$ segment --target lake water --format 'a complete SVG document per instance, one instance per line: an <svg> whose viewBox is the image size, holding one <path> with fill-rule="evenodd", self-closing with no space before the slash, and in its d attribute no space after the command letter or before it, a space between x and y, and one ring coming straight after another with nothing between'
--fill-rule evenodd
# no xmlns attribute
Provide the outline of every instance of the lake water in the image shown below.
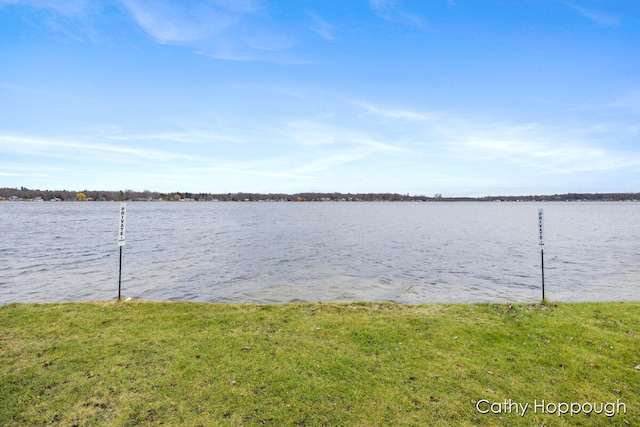
<svg viewBox="0 0 640 427"><path fill-rule="evenodd" d="M490 203L486 202L436 203L230 203L128 202L127 211L126 244L123 249L122 297L156 300L277 303L301 301L393 301L402 303L539 301L541 297L541 255L538 246L537 209L545 209L545 295L551 301L609 301L640 300L640 203ZM111 300L117 297L119 253L117 242L119 203L95 203L0 202L0 303Z"/></svg>

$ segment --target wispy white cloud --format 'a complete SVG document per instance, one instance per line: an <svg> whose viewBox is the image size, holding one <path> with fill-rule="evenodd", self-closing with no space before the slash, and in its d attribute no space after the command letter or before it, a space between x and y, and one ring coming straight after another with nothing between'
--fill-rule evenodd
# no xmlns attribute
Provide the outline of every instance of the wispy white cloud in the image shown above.
<svg viewBox="0 0 640 427"><path fill-rule="evenodd" d="M436 118L438 114L432 113L427 113L405 109L394 109L384 108L367 102L357 101L350 101L351 103L364 109L368 113L378 116L386 120L395 120L418 121L428 121Z"/></svg>
<svg viewBox="0 0 640 427"><path fill-rule="evenodd" d="M365 163L389 155L400 156L407 152L407 148L382 140L375 129L368 131L308 120L301 120L288 123L282 134L303 148L294 148L292 164L299 165L290 170L292 174L297 175L316 174L327 171L346 165L352 166L356 163Z"/></svg>
<svg viewBox="0 0 640 427"><path fill-rule="evenodd" d="M412 26L410 27L421 28L425 25L423 19L416 15L406 12L396 0L369 0L369 4L372 11L381 18L387 21L398 24Z"/></svg>
<svg viewBox="0 0 640 427"><path fill-rule="evenodd" d="M335 41L334 30L333 26L320 17L317 13L310 11L306 11L313 21L313 25L310 26L310 29L321 36L324 40Z"/></svg>
<svg viewBox="0 0 640 427"><path fill-rule="evenodd" d="M31 14L28 20L39 20L43 26L49 30L49 35L52 39L64 42L72 41L81 42L101 43L109 37L106 32L99 29L99 23L100 15L108 5L108 0L19 0L0 0L0 10L4 7L16 7L28 14L38 9L45 10L50 13Z"/></svg>
<svg viewBox="0 0 640 427"><path fill-rule="evenodd" d="M207 132L193 131L188 131L184 132L168 132L160 133L138 134L112 134L105 137L110 140L127 141L164 141L188 143L201 143L221 141L227 142L240 143L245 142L241 139Z"/></svg>
<svg viewBox="0 0 640 427"><path fill-rule="evenodd" d="M123 4L137 23L152 39L161 44L171 44L191 47L198 53L217 59L240 61L259 60L271 61L286 64L292 64L303 62L282 53L297 44L297 38L286 28L273 26L269 14L265 12L263 2L258 0L248 0L237 2L229 0L217 0L213 1L197 0L189 2L182 2L175 0L160 0L152 2L137 0L122 0ZM325 35L329 34L325 28Z"/></svg>
<svg viewBox="0 0 640 427"><path fill-rule="evenodd" d="M194 0L186 2L177 0L158 0L151 2L140 0L117 0L118 5L130 15L139 28L157 43L191 47L198 53L215 58L240 61L253 60L264 60L288 64L307 63L285 55L272 53L289 49L297 44L296 38L286 29L272 25L271 18L265 10L264 0ZM56 35L69 40L89 40L97 43L103 35L93 25L92 16L114 5L108 0L0 0L0 8L4 6L17 6L47 10L52 13L46 15L45 23ZM316 22L316 30L321 32L324 37L330 36L330 26L321 20ZM69 20L74 21L73 25L69 25Z"/></svg>
<svg viewBox="0 0 640 427"><path fill-rule="evenodd" d="M496 165L517 166L529 171L535 170L541 173L566 174L577 172L591 172L614 171L640 167L640 159L625 151L608 150L578 139L573 135L561 132L557 129L548 129L535 124L516 126L505 124L496 124L490 127L459 126L456 131L444 131L448 136L448 149L457 154L458 158L486 162L492 162Z"/></svg>
<svg viewBox="0 0 640 427"><path fill-rule="evenodd" d="M362 148L350 148L324 154L304 163L299 166L294 168L293 171L296 174L312 174L334 169L340 166L362 160L368 157L371 153L367 150Z"/></svg>
<svg viewBox="0 0 640 427"><path fill-rule="evenodd" d="M86 17L87 14L92 11L102 7L102 1L78 0L0 0L0 7L8 5L17 6L24 6L41 9L47 9L68 18L79 18Z"/></svg>
<svg viewBox="0 0 640 427"><path fill-rule="evenodd" d="M71 190L84 188L101 189L113 189L118 187L111 186L114 180L115 172L113 167L104 172L100 167L96 168L96 161L78 160L72 165L65 162L66 158L52 157L50 162L41 162L31 156L31 162L0 162L0 175L5 186L12 187L25 186L31 188L54 190L67 189ZM108 175L111 184L107 185L100 179Z"/></svg>
<svg viewBox="0 0 640 427"><path fill-rule="evenodd" d="M426 175L441 177L454 176L474 187L479 176L489 187L491 182L507 179L513 185L536 185L524 182L542 174L549 180L561 179L575 173L586 174L627 171L640 168L640 159L629 150L608 148L597 141L606 130L599 126L579 129L575 127L568 129L550 124L505 122L485 123L449 112L428 113L408 108L388 108L366 101L354 101L342 98L344 111L312 120L290 121L282 132L305 149L306 155L300 155L301 150L293 146L295 162L300 165L292 172L299 174L322 174L346 166L361 173L377 165L391 164L400 165L401 174L408 179L427 179Z"/></svg>
<svg viewBox="0 0 640 427"><path fill-rule="evenodd" d="M636 111L640 111L640 89L633 89L619 96L610 106L620 108Z"/></svg>
<svg viewBox="0 0 640 427"><path fill-rule="evenodd" d="M0 162L0 176L11 177L44 178L43 177L47 178L68 173L71 172L66 168L52 164L33 163L15 162Z"/></svg>
<svg viewBox="0 0 640 427"><path fill-rule="evenodd" d="M309 177L299 174L295 174L283 167L281 162L274 163L273 161L266 161L261 159L253 162L222 162L213 167L199 168L189 168L188 170L195 174L201 175L204 174L213 174L226 173L234 175L251 176L255 176L269 178L292 179L305 179Z"/></svg>
<svg viewBox="0 0 640 427"><path fill-rule="evenodd" d="M304 120L297 121L293 121L287 124L287 128L285 132L288 137L303 145L310 146L330 145L336 143L336 136L334 132L331 132L324 128L310 121Z"/></svg>
<svg viewBox="0 0 640 427"><path fill-rule="evenodd" d="M393 0L369 0L370 7L374 10L374 11L379 12L385 11L393 8L396 6L396 2Z"/></svg>
<svg viewBox="0 0 640 427"><path fill-rule="evenodd" d="M234 21L238 19L240 14L234 10L226 7L216 7L203 2L196 2L180 3L164 0L149 2L133 0L123 0L123 4L129 10L136 21L148 34L161 44L173 43L177 44L202 40L230 26Z"/></svg>
<svg viewBox="0 0 640 427"><path fill-rule="evenodd" d="M42 177L48 175L44 173L39 169L34 167L30 169L32 170L26 171L21 171L7 172L6 170L0 171L0 176L9 177Z"/></svg>
<svg viewBox="0 0 640 427"><path fill-rule="evenodd" d="M253 191L276 192L280 189L317 189L357 191L361 188L377 188L401 191L409 182L411 191L453 191L461 195L500 191L522 192L521 188L534 188L538 183L569 179L577 173L594 177L601 173L639 170L640 158L631 151L617 150L589 143L590 134L599 130L589 129L566 131L536 123L513 124L508 122L484 123L441 112L436 120L405 120L395 123L378 119L383 116L371 112L364 122L331 116L293 120L268 128L259 125L244 137L254 138L258 135L266 135L265 147L222 140L212 144L200 144L208 140L205 132L171 132L130 135L103 135L88 143L77 137L52 137L0 135L0 152L6 159L15 154L24 159L49 159L49 164L75 164L70 179L85 186L90 184L92 171L99 175L117 170L118 180L112 182L113 188L127 188L133 180L139 186L165 191L185 186L190 191L218 191L221 185L231 191ZM57 171L39 169L42 161L37 168L9 168L0 164L5 181L39 186L56 184ZM98 188L106 186L95 177ZM375 177L378 181L367 181L366 177ZM354 178L345 184L345 176ZM169 149L152 148L161 145ZM355 108L352 118L359 114ZM398 111L412 111L400 107ZM166 144L176 139L177 144Z"/></svg>
<svg viewBox="0 0 640 427"><path fill-rule="evenodd" d="M620 24L620 18L616 16L609 13L602 12L580 6L570 2L565 2L568 6L580 15L590 20L596 24L601 27L607 27L616 26Z"/></svg>
<svg viewBox="0 0 640 427"><path fill-rule="evenodd" d="M43 138L27 136L0 135L0 149L5 152L22 153L47 157L74 158L86 159L90 156L99 156L104 160L106 155L110 154L119 156L114 161L125 161L133 159L144 159L156 161L186 160L193 161L200 161L200 157L172 152L106 144L81 142L72 140L63 139Z"/></svg>
<svg viewBox="0 0 640 427"><path fill-rule="evenodd" d="M372 151L403 151L404 148L388 143L383 142L361 129L354 129L317 122L310 120L301 120L288 123L284 134L291 139L305 146L319 146L334 145L339 147L360 146L367 147Z"/></svg>
<svg viewBox="0 0 640 427"><path fill-rule="evenodd" d="M381 141L377 138L365 135L354 135L351 140L356 144L367 147L371 152L378 152L376 153L384 152L388 153L395 152L406 152L409 150L403 147L396 145Z"/></svg>
<svg viewBox="0 0 640 427"><path fill-rule="evenodd" d="M285 50L293 47L298 43L295 37L289 34L276 32L269 30L262 30L255 28L257 29L253 29L252 33L246 37L245 42L247 47L254 50L271 52ZM290 61L294 61L292 58Z"/></svg>

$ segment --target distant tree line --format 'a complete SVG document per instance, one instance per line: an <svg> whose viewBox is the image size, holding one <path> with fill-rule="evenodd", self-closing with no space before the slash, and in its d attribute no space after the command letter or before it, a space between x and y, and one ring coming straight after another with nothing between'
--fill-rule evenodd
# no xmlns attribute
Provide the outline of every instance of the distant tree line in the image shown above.
<svg viewBox="0 0 640 427"><path fill-rule="evenodd" d="M477 200L490 201L633 201L640 200L640 193L568 193L564 194L542 195L512 196L490 196L479 198Z"/></svg>
<svg viewBox="0 0 640 427"><path fill-rule="evenodd" d="M370 193L366 194L338 193L298 193L294 194L274 193L265 194L259 193L197 193L176 191L167 193L147 190L141 191L127 190L111 191L101 190L103 191L85 189L80 191L72 190L43 190L22 187L18 188L0 188L0 199L18 198L25 200L41 199L45 201L55 200L66 201L84 200L89 201L210 201L214 200L223 201L405 201L428 200L433 199L422 195L418 196L403 195L394 193Z"/></svg>
<svg viewBox="0 0 640 427"><path fill-rule="evenodd" d="M178 191L165 193L147 190L141 191L128 190L110 191L84 190L80 191L72 190L44 190L21 188L0 188L0 200L86 201L234 201L238 202L251 201L317 201L321 202L340 201L356 202L361 201L427 201L431 202L462 201L617 201L640 200L640 193L576 193L545 195L509 196L464 197L448 197L437 194L431 196L390 193L324 193L312 192L291 194L271 193L267 194L259 193L195 193Z"/></svg>

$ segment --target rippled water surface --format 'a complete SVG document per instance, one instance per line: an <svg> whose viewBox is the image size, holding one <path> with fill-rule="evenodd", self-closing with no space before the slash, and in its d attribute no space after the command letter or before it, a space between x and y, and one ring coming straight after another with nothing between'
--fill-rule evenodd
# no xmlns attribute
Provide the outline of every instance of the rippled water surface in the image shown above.
<svg viewBox="0 0 640 427"><path fill-rule="evenodd" d="M405 303L510 301L538 301L541 296L540 254L537 237L537 208L545 208L545 292L548 299L558 301L595 301L640 300L640 203L222 203L131 203L127 204L127 239L123 251L122 296L153 300L177 300L275 303L295 301L393 301ZM115 299L118 285L119 249L117 245L119 203L50 203L0 203L2 234L0 242L0 303L103 300Z"/></svg>

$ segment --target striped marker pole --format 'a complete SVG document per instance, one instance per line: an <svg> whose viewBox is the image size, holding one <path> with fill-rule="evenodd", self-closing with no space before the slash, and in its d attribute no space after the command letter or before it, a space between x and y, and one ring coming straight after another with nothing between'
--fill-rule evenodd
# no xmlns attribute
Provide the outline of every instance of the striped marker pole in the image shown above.
<svg viewBox="0 0 640 427"><path fill-rule="evenodd" d="M544 270L544 213L543 208L538 208L538 223L539 245L541 253L541 267L542 289L542 300L544 301L545 297Z"/></svg>
<svg viewBox="0 0 640 427"><path fill-rule="evenodd" d="M120 217L118 239L119 253L119 268L118 291L118 301L120 301L121 295L121 283L122 261L122 255L123 247L125 244L125 236L126 214L126 203L120 203Z"/></svg>

